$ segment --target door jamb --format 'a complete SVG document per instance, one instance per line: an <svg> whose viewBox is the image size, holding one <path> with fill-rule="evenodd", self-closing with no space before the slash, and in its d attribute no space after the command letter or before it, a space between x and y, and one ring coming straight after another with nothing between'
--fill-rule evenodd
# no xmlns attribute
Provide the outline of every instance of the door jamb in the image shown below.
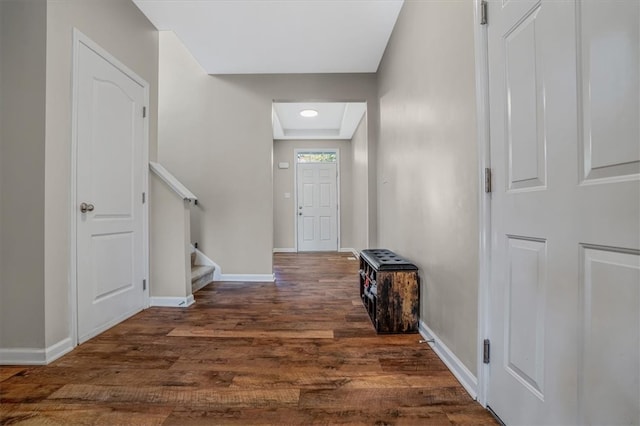
<svg viewBox="0 0 640 426"><path fill-rule="evenodd" d="M298 164L297 158L299 153L312 152L321 152L336 153L336 181L337 229L337 251L339 251L341 247L341 238L340 217L341 213L340 192L340 183L341 179L340 172L340 152L339 148L320 148L316 149L308 148L296 148L294 151L294 156L293 161L295 165L294 176L294 246L295 252L299 252L298 241L298 188L297 184Z"/></svg>
<svg viewBox="0 0 640 426"><path fill-rule="evenodd" d="M491 278L491 193L485 193L485 169L491 167L490 146L489 85L488 52L488 34L487 25L480 24L481 18L482 0L474 0L474 34L476 98L478 175L478 240L479 244L478 281L478 313L477 350L477 369L478 379L477 400L482 406L487 407L488 399L488 389L490 377L490 366L483 362L483 354L484 340L491 336L489 317L490 307L490 301L489 294Z"/></svg>
<svg viewBox="0 0 640 426"><path fill-rule="evenodd" d="M149 83L76 28L74 27L72 49L73 53L72 68L71 165L70 188L70 221L69 244L70 260L68 302L69 306L70 336L73 348L78 345L77 268L77 179L77 150L78 146L77 135L79 56L80 43L84 45L102 57L144 88L144 104L149 109L149 94L150 88ZM149 115L143 122L142 172L142 189L147 195L147 199L142 207L143 277L147 282L147 286L144 292L143 308L149 307L149 291L150 287L149 274L149 229L148 174L149 139Z"/></svg>

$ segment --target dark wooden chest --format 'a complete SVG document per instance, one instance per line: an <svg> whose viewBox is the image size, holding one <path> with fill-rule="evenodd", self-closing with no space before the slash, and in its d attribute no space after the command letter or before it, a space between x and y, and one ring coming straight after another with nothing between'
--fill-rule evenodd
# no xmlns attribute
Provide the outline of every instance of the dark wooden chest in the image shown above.
<svg viewBox="0 0 640 426"><path fill-rule="evenodd" d="M419 278L417 266L386 249L367 249L360 252L360 296L375 328L378 333L418 333L419 303L420 299L419 290Z"/></svg>

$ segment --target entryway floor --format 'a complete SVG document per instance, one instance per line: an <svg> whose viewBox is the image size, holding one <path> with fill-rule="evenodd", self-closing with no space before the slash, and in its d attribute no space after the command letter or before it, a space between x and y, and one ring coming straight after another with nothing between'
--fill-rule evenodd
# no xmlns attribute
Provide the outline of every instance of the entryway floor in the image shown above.
<svg viewBox="0 0 640 426"><path fill-rule="evenodd" d="M273 256L277 283L211 283L195 294L196 304L188 308L150 308L78 347L74 351L46 367L0 367L0 424L164 424L168 425L213 424L249 425L258 424L370 424L383 425L496 424L492 416L470 397L429 347L418 343L419 335L376 335L358 296L357 261L348 259L349 254L326 253L282 254Z"/></svg>

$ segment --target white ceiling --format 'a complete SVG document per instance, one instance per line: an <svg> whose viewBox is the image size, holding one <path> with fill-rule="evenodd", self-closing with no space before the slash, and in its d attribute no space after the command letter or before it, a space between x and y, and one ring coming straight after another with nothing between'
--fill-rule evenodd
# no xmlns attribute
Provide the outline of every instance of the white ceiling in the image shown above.
<svg viewBox="0 0 640 426"><path fill-rule="evenodd" d="M159 0L132 0L159 30L173 30L206 71L211 74L311 73L341 73L376 72L404 0Z"/></svg>
<svg viewBox="0 0 640 426"><path fill-rule="evenodd" d="M366 102L353 102L349 103L339 102L305 103L287 102L273 102L273 138L278 140L333 139L341 139L348 140L352 139L354 133L366 110ZM318 116L308 118L300 116L300 110L311 109L318 111Z"/></svg>

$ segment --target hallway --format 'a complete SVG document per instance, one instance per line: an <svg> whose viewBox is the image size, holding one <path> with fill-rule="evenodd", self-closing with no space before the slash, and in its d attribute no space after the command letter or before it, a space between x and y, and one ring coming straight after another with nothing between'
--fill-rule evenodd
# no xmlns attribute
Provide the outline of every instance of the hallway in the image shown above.
<svg viewBox="0 0 640 426"><path fill-rule="evenodd" d="M419 335L376 335L358 298L357 276L358 262L343 253L283 254L274 255L276 283L212 283L195 294L196 304L187 309L150 308L93 339L46 367L0 367L0 423L5 424L196 424L475 424L496 424L490 414L471 398L427 345L418 344Z"/></svg>

